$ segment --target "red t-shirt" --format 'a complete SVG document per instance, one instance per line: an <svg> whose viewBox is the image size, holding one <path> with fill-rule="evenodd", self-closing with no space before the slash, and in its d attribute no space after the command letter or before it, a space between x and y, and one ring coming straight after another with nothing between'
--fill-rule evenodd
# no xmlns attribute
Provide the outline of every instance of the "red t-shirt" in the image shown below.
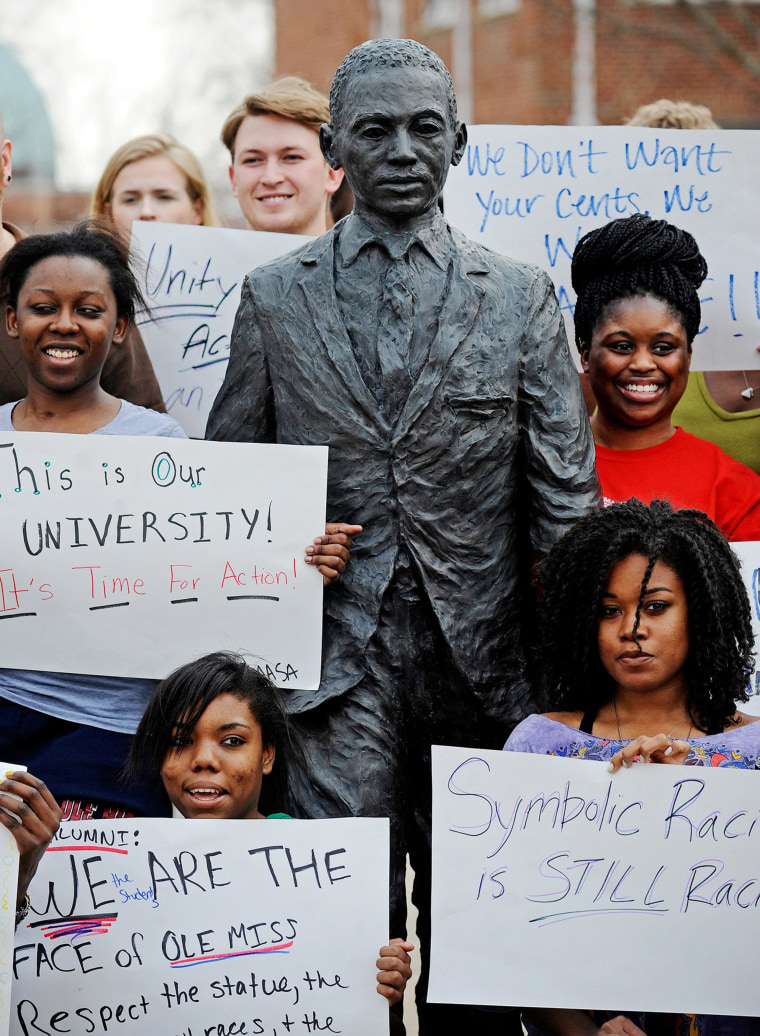
<svg viewBox="0 0 760 1036"><path fill-rule="evenodd" d="M730 457L714 444L685 432L679 427L671 438L659 445L637 450L620 450L596 445L596 463L605 505L634 498L648 504L654 499L666 499L677 508L697 509L707 514L718 526L728 539L736 541L760 540L760 476L744 465Z"/></svg>

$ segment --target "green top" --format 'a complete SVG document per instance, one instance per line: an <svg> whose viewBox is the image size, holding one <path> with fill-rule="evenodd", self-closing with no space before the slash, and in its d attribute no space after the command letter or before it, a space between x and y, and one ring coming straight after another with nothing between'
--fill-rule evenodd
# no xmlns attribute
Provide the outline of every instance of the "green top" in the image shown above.
<svg viewBox="0 0 760 1036"><path fill-rule="evenodd" d="M686 391L673 412L673 424L680 426L686 431L716 444L727 454L760 474L760 409L734 413L724 410L712 398L707 388L703 371L693 371L689 375Z"/></svg>
<svg viewBox="0 0 760 1036"><path fill-rule="evenodd" d="M284 813L274 813L267 816L266 819L291 819L293 818Z"/></svg>

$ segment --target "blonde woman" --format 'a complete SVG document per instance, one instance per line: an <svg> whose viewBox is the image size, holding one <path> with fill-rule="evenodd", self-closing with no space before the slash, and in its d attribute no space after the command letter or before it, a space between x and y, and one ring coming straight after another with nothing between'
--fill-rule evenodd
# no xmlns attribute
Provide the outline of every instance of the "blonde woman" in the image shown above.
<svg viewBox="0 0 760 1036"><path fill-rule="evenodd" d="M135 138L120 146L109 160L92 197L90 215L110 218L129 234L134 219L211 226L220 225L200 163L192 152L169 135L156 133Z"/></svg>
<svg viewBox="0 0 760 1036"><path fill-rule="evenodd" d="M192 152L169 135L156 133L133 138L118 148L108 161L91 199L90 216L110 219L129 237L134 219L174 223L218 226L219 222L200 163ZM112 348L100 382L108 392L163 412L165 408L159 386L144 344L136 326L132 324L121 348Z"/></svg>

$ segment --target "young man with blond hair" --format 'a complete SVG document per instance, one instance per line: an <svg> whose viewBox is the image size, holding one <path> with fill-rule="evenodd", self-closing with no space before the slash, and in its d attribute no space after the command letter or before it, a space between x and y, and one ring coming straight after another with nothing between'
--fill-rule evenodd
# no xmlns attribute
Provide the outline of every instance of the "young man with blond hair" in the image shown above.
<svg viewBox="0 0 760 1036"><path fill-rule="evenodd" d="M343 182L343 171L330 168L324 158L319 145L319 131L322 124L330 121L328 99L299 77L286 77L275 82L261 92L249 95L228 117L221 131L221 139L232 157L229 172L233 195L237 198L248 227L253 230L318 236L328 230L328 208L330 199Z"/></svg>

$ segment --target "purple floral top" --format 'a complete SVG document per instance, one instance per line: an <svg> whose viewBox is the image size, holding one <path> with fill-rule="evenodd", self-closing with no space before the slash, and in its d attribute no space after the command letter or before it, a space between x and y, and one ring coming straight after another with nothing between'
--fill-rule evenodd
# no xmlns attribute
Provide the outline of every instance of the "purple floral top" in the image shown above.
<svg viewBox="0 0 760 1036"><path fill-rule="evenodd" d="M505 744L504 750L607 761L630 740L614 740L597 737L541 715L536 714L528 717L517 726ZM718 734L688 739L691 749L685 765L760 769L760 721Z"/></svg>

